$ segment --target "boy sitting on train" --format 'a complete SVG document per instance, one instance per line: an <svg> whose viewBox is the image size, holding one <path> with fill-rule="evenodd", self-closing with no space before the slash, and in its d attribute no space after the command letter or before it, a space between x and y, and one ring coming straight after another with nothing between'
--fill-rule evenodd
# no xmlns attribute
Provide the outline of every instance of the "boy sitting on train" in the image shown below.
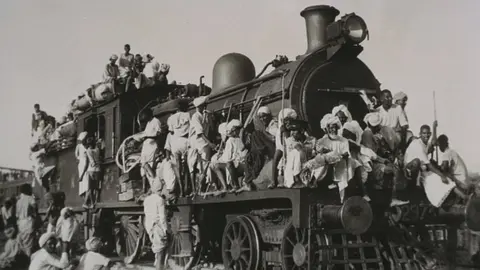
<svg viewBox="0 0 480 270"><path fill-rule="evenodd" d="M341 127L341 123L338 117L331 114L326 114L321 121L321 127L326 133L323 137L316 142L316 152L320 154L326 154L331 152L341 159L334 160L330 164L334 166L334 175L333 179L339 190L341 200L343 203L345 189L348 185L349 180L354 176L351 164L352 161L350 157L348 140L338 135L338 131ZM316 169L315 174L317 181L321 180L326 176L327 170L327 166L323 166Z"/></svg>
<svg viewBox="0 0 480 270"><path fill-rule="evenodd" d="M220 124L218 128L218 132L220 136L220 143L216 149L216 153L212 156L209 167L208 167L206 175L206 183L205 181L206 186L204 196L208 195L211 185L215 185L217 192L212 193L215 195L219 195L225 192L228 188L224 178L218 178L215 174L214 169L219 160L222 155L225 148L226 142L228 138L227 133L227 124L229 124L225 122ZM218 182L220 182L221 188L219 187ZM201 189L202 191L202 186Z"/></svg>
<svg viewBox="0 0 480 270"><path fill-rule="evenodd" d="M290 108L285 108L279 112L278 119L278 128L276 129L275 140L275 148L276 148L272 164L272 183L267 187L271 189L276 188L278 184L278 178L279 172L282 172L284 167L284 154L286 154L286 149L284 149L284 144L285 138L289 136L289 131L285 128L284 121L286 119L297 119L298 116L295 110Z"/></svg>
<svg viewBox="0 0 480 270"><path fill-rule="evenodd" d="M221 155L215 163L211 167L219 179L222 184L222 192L226 191L225 183L232 187L231 192L239 191L240 185L238 179L239 179L239 175L244 173L245 159L247 151L243 142L240 136L240 131L243 124L238 120L233 118L227 125L227 131L228 139L226 140L225 147ZM226 172L227 181L225 181L222 170Z"/></svg>

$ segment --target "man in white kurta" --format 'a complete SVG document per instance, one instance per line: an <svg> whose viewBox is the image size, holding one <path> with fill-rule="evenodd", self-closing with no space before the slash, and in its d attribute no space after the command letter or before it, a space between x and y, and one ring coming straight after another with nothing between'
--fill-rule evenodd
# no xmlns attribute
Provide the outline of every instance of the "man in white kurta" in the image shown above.
<svg viewBox="0 0 480 270"><path fill-rule="evenodd" d="M382 104L377 110L381 117L381 126L385 126L393 128L397 134L398 138L401 142L401 145L404 145L406 141L406 135L408 130L409 124L404 111L401 106L395 105L397 104L392 104L392 93L388 90L383 90L381 96Z"/></svg>
<svg viewBox="0 0 480 270"><path fill-rule="evenodd" d="M141 153L140 160L141 166L142 164L141 173L142 177L145 176L145 171L143 167L145 164L149 164L150 167L152 167L156 151L158 147L156 139L161 131L161 123L158 119L154 117L151 109L147 108L141 112L140 117L140 121L146 123L144 131L138 137L134 138L139 141L143 140L142 148Z"/></svg>
<svg viewBox="0 0 480 270"><path fill-rule="evenodd" d="M152 184L152 194L145 198L144 202L145 224L145 228L152 244L152 250L155 255L155 266L157 270L164 269L164 264L167 242L167 220L165 200L163 199L162 194L163 185L157 178Z"/></svg>

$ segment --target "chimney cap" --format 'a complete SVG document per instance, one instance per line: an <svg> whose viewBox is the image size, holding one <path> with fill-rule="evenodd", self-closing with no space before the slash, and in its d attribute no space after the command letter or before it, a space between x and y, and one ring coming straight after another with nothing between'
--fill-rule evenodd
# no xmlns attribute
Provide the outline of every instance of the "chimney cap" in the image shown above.
<svg viewBox="0 0 480 270"><path fill-rule="evenodd" d="M335 17L338 16L340 12L335 7L327 5L317 5L313 6L310 6L305 8L300 14L303 18L307 12L314 11L322 11L329 12L333 13L331 15Z"/></svg>

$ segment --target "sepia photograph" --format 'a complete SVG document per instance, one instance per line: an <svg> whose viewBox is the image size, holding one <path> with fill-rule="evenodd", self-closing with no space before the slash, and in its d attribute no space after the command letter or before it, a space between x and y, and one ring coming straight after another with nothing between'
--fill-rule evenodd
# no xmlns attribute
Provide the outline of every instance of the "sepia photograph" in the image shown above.
<svg viewBox="0 0 480 270"><path fill-rule="evenodd" d="M129 1L4 0L0 2L0 125L5 128L0 139L0 270L407 270L480 269L480 143L477 139L480 92L476 88L480 38L474 31L480 9L479 0L448 1L262 0L227 1L223 0Z"/></svg>

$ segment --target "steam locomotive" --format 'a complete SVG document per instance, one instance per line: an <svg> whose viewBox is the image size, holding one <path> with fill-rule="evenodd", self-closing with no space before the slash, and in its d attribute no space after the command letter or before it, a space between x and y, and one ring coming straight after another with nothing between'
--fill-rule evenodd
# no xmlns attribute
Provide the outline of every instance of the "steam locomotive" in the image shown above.
<svg viewBox="0 0 480 270"><path fill-rule="evenodd" d="M234 269L286 269L343 268L380 269L387 268L378 240L369 227L377 220L369 203L360 197L351 197L342 204L336 190L318 188L314 189L284 189L260 190L216 197L179 198L175 205L169 205L172 215L169 219L171 236L167 261L170 266L191 269L206 256L213 260L221 260L225 266ZM333 7L321 5L304 8L300 15L305 19L308 44L307 51L291 62L285 57L278 57L270 63L257 75L252 61L244 55L237 53L226 54L218 59L213 68L212 89L200 84L200 92L210 92L208 108L218 120L228 112L235 118L244 120L256 104L267 105L275 115L283 108L292 107L309 125L309 132L318 137L322 135L320 124L321 117L339 103L347 105L355 120L361 123L368 110L359 93L364 90L370 98L380 93L380 84L366 64L357 57L364 48L359 44L369 36L367 26L362 18L352 12L335 21L340 12ZM128 170L124 167L128 160L118 161L123 141L140 130L136 115L145 107L151 107L156 117L163 121L175 111L174 100L166 98L184 85L157 85L140 91L130 91L87 109L80 114L76 126L77 132L88 131L104 142L103 178L100 201L94 210L86 210L81 207L82 199L78 194L78 176L73 144L48 153L46 165L56 165L55 175L49 185L51 191L63 191L66 195L66 205L73 206L78 218L82 223L86 237L96 234L102 236L129 263L143 256L148 240L143 225L143 207L135 202L135 196L143 191L142 182L136 169ZM427 222L419 213L432 213L432 220L443 215L425 206L411 220ZM395 267L400 267L414 259L399 255L395 257ZM467 212L472 226L478 226L472 205ZM275 70L263 76L268 65L272 65ZM387 247L397 252L400 247Z"/></svg>

